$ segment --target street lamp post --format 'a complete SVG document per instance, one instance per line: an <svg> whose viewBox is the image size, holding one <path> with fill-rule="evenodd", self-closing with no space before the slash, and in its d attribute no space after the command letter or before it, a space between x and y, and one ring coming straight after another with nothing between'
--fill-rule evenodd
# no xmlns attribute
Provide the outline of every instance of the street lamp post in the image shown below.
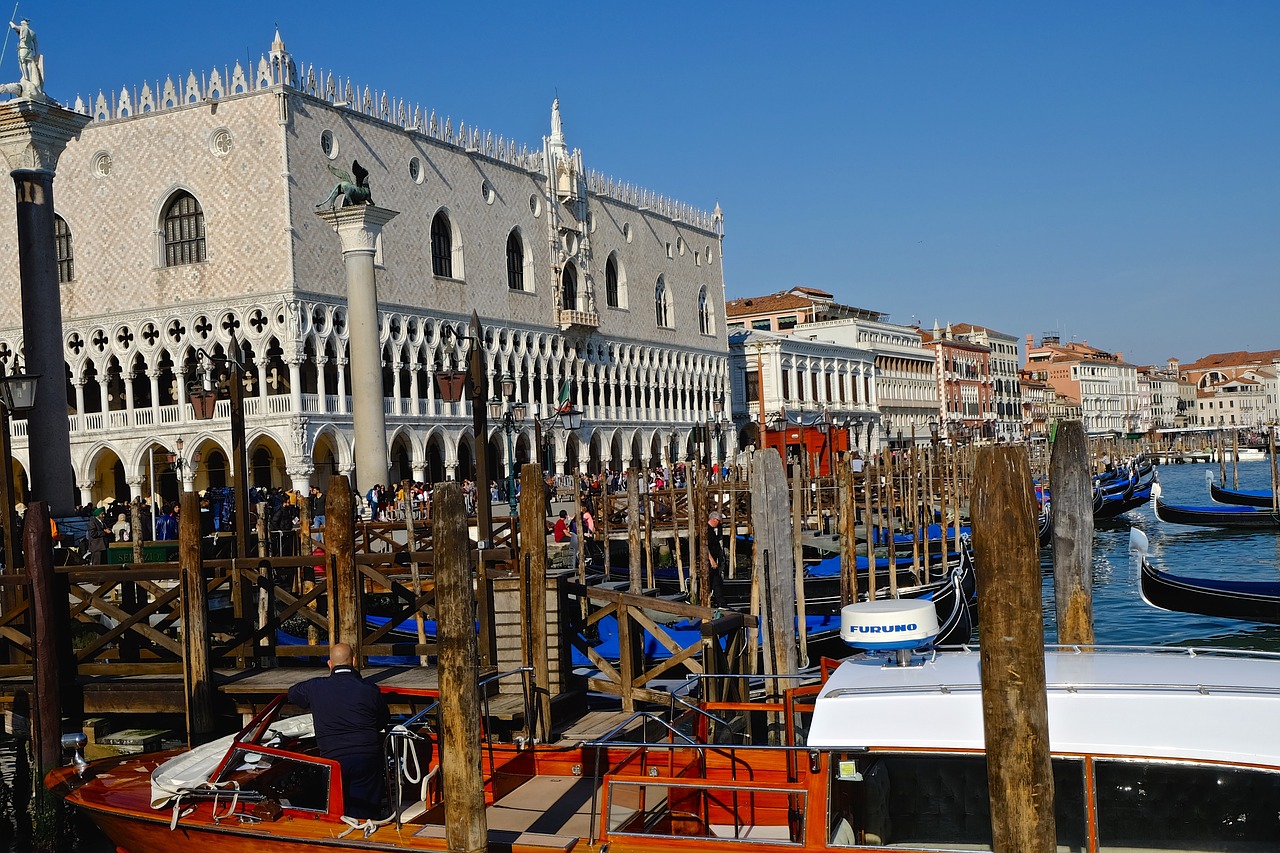
<svg viewBox="0 0 1280 853"><path fill-rule="evenodd" d="M179 481L179 492L182 492L181 486L184 479L184 471L193 470L198 465L202 458L202 451L196 450L188 460L183 454L184 440L180 435L175 441L175 452L168 454L167 460L173 468Z"/></svg>
<svg viewBox="0 0 1280 853"><path fill-rule="evenodd" d="M718 395L712 400L713 414L709 416L705 425L703 435L706 451L706 463L709 467L713 464L723 461L722 437L725 429L725 423L723 410L724 406L723 396Z"/></svg>
<svg viewBox="0 0 1280 853"><path fill-rule="evenodd" d="M227 356L214 356L201 349L194 350L198 360L205 363L202 368L203 381L193 382L188 390L195 420L209 420L213 418L218 400L218 392L211 387L213 365L228 367L228 391L232 439L233 472L232 483L236 519L234 526L237 558L245 558L250 555L248 542L249 524L249 485L243 402L243 372L242 355L236 334L232 329Z"/></svg>
<svg viewBox="0 0 1280 853"><path fill-rule="evenodd" d="M513 435L519 428L525 417L526 407L524 403L515 400L516 379L510 374L505 374L500 381L501 395L489 400L489 414L501 427L505 435L509 465L507 488L508 503L513 526L518 515L518 499L516 493L516 484L518 477L513 442Z"/></svg>
<svg viewBox="0 0 1280 853"><path fill-rule="evenodd" d="M533 419L535 430L535 442L537 446L539 468L545 476L548 472L544 442L548 442L554 430L558 427L570 432L575 432L582 427L582 412L567 401L563 406L551 415L544 418L535 415ZM544 424L546 428L544 433Z"/></svg>
<svg viewBox="0 0 1280 853"><path fill-rule="evenodd" d="M829 409L823 408L816 423L823 435L823 442L819 450L817 465L817 477L827 476L830 472L832 456L831 435L832 420ZM826 473L824 473L824 452L826 459Z"/></svg>
<svg viewBox="0 0 1280 853"><path fill-rule="evenodd" d="M25 414L34 407L38 375L21 373L15 357L13 374L7 373L4 364L0 362L0 438L0 494L2 521L5 570L10 573L21 564L21 548L14 538L15 520L15 501L10 430L10 420L14 415ZM16 587L5 587L5 612L11 607L10 594L16 594Z"/></svg>
<svg viewBox="0 0 1280 853"><path fill-rule="evenodd" d="M482 349L483 331L477 313L473 310L469 334L461 335L449 324L444 325L444 334L471 342L467 371L453 370L437 371L436 378L442 399L449 403L458 403L462 398L465 389L469 384L472 407L476 485L476 498L477 527L482 539L481 548L490 547L493 537L491 510L488 492L489 471L488 467L487 412L488 379L484 369Z"/></svg>

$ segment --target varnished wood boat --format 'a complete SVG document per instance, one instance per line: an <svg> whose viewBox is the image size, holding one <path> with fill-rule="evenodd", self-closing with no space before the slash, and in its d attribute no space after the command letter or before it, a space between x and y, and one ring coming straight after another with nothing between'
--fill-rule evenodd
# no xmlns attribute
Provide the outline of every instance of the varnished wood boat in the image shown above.
<svg viewBox="0 0 1280 853"><path fill-rule="evenodd" d="M1280 530L1280 514L1264 508L1238 505L1196 506L1171 505L1163 502L1158 481L1152 488L1152 504L1156 517L1161 521L1178 524L1231 529L1264 530Z"/></svg>
<svg viewBox="0 0 1280 853"><path fill-rule="evenodd" d="M639 732L637 718L589 739L542 742L523 737L506 740L487 724L481 757L488 850L517 853L573 850L648 853L663 851L894 850L904 853L993 849L978 650L909 650L927 642L928 602L875 603L873 614L841 613L850 645L890 650L850 656L825 681L791 687L779 701L709 700L701 682L691 682L685 697L696 709ZM1280 731L1280 655L1203 650L1093 648L1046 649L1047 700L1058 849L1073 851L1274 850L1280 837ZM353 826L342 819L340 767L316 755L308 717L285 718L278 699L237 735L194 751L112 760L50 773L48 786L101 826L122 853L176 849L185 853L446 850L436 711L430 704L387 736L397 781L392 787L395 809L385 820ZM779 745L752 744L744 717L782 719Z"/></svg>

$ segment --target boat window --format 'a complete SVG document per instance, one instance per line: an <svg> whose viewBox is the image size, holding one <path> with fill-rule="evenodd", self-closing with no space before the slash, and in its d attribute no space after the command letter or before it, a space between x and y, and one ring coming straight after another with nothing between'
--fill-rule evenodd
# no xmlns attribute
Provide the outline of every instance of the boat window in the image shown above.
<svg viewBox="0 0 1280 853"><path fill-rule="evenodd" d="M1099 853L1126 851L1208 850L1238 853L1276 849L1280 833L1280 813L1275 806L1280 800L1280 772L1206 765L1173 764L1111 760L1095 762Z"/></svg>
<svg viewBox="0 0 1280 853"><path fill-rule="evenodd" d="M256 752L243 747L236 747L218 778L218 783L237 782L241 791L257 792L287 808L326 813L329 809L330 776L331 765L268 752Z"/></svg>
<svg viewBox="0 0 1280 853"><path fill-rule="evenodd" d="M829 846L881 846L924 847L941 850L993 850L986 760L979 755L878 755L834 753L831 763ZM1053 759L1058 850L1067 853L1084 853L1087 849L1087 831L1084 801L1084 762L1079 759Z"/></svg>

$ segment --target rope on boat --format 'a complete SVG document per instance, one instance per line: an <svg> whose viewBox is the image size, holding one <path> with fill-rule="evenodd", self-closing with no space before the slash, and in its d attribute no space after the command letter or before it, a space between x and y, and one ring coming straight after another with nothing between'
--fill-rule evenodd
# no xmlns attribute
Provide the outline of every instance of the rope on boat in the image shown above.
<svg viewBox="0 0 1280 853"><path fill-rule="evenodd" d="M216 792L213 799L211 811L214 824L217 825L221 819L231 818L235 813L238 803L240 792L240 787L238 781L232 781L233 791L229 807L226 813L220 816L218 813L218 807L222 791Z"/></svg>
<svg viewBox="0 0 1280 853"><path fill-rule="evenodd" d="M175 798L169 830L175 830L180 819L190 815L195 811L195 807L191 807L183 811L181 808L182 800L186 793L179 793Z"/></svg>
<svg viewBox="0 0 1280 853"><path fill-rule="evenodd" d="M337 835L340 840L358 829L363 831L363 837L367 839L373 835L377 829L394 821L396 816L393 814L381 820L353 818L345 815L341 816L341 820L348 825L347 829Z"/></svg>
<svg viewBox="0 0 1280 853"><path fill-rule="evenodd" d="M184 810L181 805L185 797L213 791L212 818L215 824L234 815L237 808L240 794L240 786L238 781L230 780L222 783L208 782L196 787L182 790L174 797L174 802L169 830L175 830L180 820L190 815L196 811L196 807L192 806ZM225 788L233 789L230 805L225 814L218 815L218 807L222 793Z"/></svg>

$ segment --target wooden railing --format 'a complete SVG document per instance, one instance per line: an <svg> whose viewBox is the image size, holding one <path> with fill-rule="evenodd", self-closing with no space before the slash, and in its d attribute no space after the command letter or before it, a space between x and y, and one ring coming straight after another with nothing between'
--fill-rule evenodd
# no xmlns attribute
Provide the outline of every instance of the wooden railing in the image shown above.
<svg viewBox="0 0 1280 853"><path fill-rule="evenodd" d="M722 674L743 672L742 664L747 654L745 629L758 626L755 617L731 611L720 612L684 603L572 583L566 585L567 594L585 603L580 621L573 633L572 644L591 661L600 674L588 679L588 689L620 697L626 710L632 710L636 701L668 702L670 693L648 686L661 677L676 674ZM617 661L606 659L589 640L608 616L616 620L619 654ZM673 636L671 625L662 617L671 617L671 622L680 621L699 632L697 640L683 645ZM662 655L645 654L646 636L650 637L667 652Z"/></svg>

